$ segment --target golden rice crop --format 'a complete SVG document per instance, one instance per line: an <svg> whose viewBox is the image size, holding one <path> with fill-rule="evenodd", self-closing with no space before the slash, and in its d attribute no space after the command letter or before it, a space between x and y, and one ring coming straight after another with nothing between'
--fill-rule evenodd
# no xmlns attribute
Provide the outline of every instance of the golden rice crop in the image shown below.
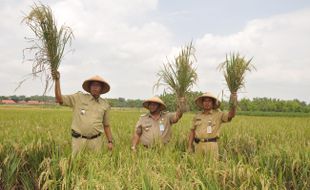
<svg viewBox="0 0 310 190"><path fill-rule="evenodd" d="M219 147L221 158L219 162L212 162L201 156L191 154L186 152L188 134L194 114L186 113L173 129L174 134L169 144L161 148L147 149L140 145L136 153L131 152L130 144L136 121L143 112L133 109L129 111L111 110L111 124L115 147L111 154L105 146L100 153L86 153L75 158L71 158L71 145L70 128L72 116L71 110L67 108L54 107L38 109L12 107L3 109L0 107L0 189L185 189L305 189L310 189L310 138L309 117L277 117L237 116L231 123L223 124L222 134L219 143Z"/></svg>
<svg viewBox="0 0 310 190"><path fill-rule="evenodd" d="M251 64L252 58L248 60L245 59L245 57L241 57L238 53L233 53L228 57L226 54L226 61L220 64L218 68L219 68L219 70L223 71L224 76L227 86L229 89L231 93L237 93L240 89L245 87L245 75L247 71L250 72L256 68ZM236 102L231 100L230 101L231 104L236 104Z"/></svg>
<svg viewBox="0 0 310 190"><path fill-rule="evenodd" d="M29 59L33 64L32 67L32 75L35 77L41 76L41 77L45 76L46 86L44 92L45 93L49 85L49 81L54 78L52 78L52 73L57 71L64 55L64 51L67 44L71 44L72 39L73 35L71 28L63 25L59 28L58 28L52 11L50 7L42 4L34 4L31 8L30 13L24 17L22 21L31 29L35 36L34 38L27 38L28 42L32 44L30 47L24 49L24 53L26 51L32 52L34 57Z"/></svg>
<svg viewBox="0 0 310 190"><path fill-rule="evenodd" d="M219 65L219 69L223 71L226 82L229 89L231 93L235 93L236 92L240 89L244 87L245 87L245 75L246 71L250 72L256 68L251 64L252 58L250 60L246 60L245 57L242 57L238 54L232 53L229 58L226 54L226 61Z"/></svg>
<svg viewBox="0 0 310 190"><path fill-rule="evenodd" d="M193 65L194 61L196 60L195 55L195 50L192 42L187 45L181 49L181 51L177 57L175 57L174 61L168 61L163 67L157 74L159 78L157 82L154 87L165 86L167 90L175 94L178 99L185 96L191 89L198 79L197 75L196 70Z"/></svg>

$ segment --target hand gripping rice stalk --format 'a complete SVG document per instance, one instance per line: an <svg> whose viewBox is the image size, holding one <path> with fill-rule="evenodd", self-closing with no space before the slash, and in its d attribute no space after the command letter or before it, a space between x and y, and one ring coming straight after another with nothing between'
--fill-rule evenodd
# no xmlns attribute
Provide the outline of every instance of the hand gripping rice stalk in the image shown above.
<svg viewBox="0 0 310 190"><path fill-rule="evenodd" d="M187 93L188 93L196 82L198 77L197 78L196 68L193 68L194 61L196 61L194 53L195 50L193 46L192 41L191 43L182 48L182 49L178 56L172 62L168 61L161 69L157 74L159 78L157 82L154 87L165 86L167 90L175 94L178 100L177 104L178 104L179 108L186 106L180 102L180 99L184 97L185 98Z"/></svg>
<svg viewBox="0 0 310 190"><path fill-rule="evenodd" d="M250 60L246 60L245 58L240 56L239 53L233 53L228 57L226 54L226 61L222 63L218 67L220 71L223 71L224 77L226 81L227 86L229 89L231 93L237 93L240 89L245 87L245 75L246 71L252 72L250 71L255 70L255 67L251 64L252 58ZM237 103L236 100L231 100L230 98L230 105L235 107Z"/></svg>
<svg viewBox="0 0 310 190"><path fill-rule="evenodd" d="M71 46L71 42L74 36L73 35L71 28L63 25L58 29L50 7L42 4L35 4L31 8L30 13L23 18L22 22L26 23L36 36L33 38L26 38L33 46L24 49L24 54L26 50L30 52L34 57L27 60L33 62L32 69L32 76L36 78L36 77L41 76L41 78L45 75L46 84L45 88L44 93L45 94L48 88L50 80L55 80L52 73L55 73L58 69L62 59L64 55L64 51L68 42Z"/></svg>

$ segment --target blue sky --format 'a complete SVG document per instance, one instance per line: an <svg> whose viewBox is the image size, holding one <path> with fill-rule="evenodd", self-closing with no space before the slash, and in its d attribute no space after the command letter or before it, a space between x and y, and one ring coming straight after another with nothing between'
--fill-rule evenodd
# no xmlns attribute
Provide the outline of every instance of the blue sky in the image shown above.
<svg viewBox="0 0 310 190"><path fill-rule="evenodd" d="M53 9L58 25L65 24L72 27L75 37L71 47L74 51L67 54L60 66L62 92L67 95L82 90L81 85L83 81L93 75L102 75L111 85L111 91L105 97L141 98L142 99L162 93L162 89L154 92L153 85L157 80L156 74L167 58L171 59L178 54L181 47L193 40L196 50L197 61L196 65L199 80L193 90L211 91L218 95L224 89L226 99L229 95L222 74L217 70L217 66L225 60L225 56L231 52L238 52L247 58L253 57L253 63L258 70L246 76L247 81L246 86L239 94L240 98L266 97L284 99L298 99L310 103L310 40L310 1L302 0L239 0L231 1L227 0L211 1L194 0L190 1L180 0L94 0L90 1L82 0L45 0L41 2L47 4ZM31 62L22 63L22 50L29 46L23 37L30 37L34 35L25 24L20 24L24 13L28 13L33 0L2 0L0 10L0 86L0 95L35 95L43 93L44 85L40 79L29 79L16 93L14 90L21 79L31 71ZM53 96L53 89L48 94Z"/></svg>
<svg viewBox="0 0 310 190"><path fill-rule="evenodd" d="M206 32L215 34L224 35L237 32L244 28L245 24L251 20L262 18L267 18L274 15L281 14L310 7L310 1L304 0L299 1L289 0L272 0L268 1L264 0L236 0L232 1L228 0L220 0L216 1L212 0L195 0L191 1L187 0L161 0L159 2L158 11L154 11L154 16L167 25L174 31L178 40L192 40L190 39L203 36Z"/></svg>

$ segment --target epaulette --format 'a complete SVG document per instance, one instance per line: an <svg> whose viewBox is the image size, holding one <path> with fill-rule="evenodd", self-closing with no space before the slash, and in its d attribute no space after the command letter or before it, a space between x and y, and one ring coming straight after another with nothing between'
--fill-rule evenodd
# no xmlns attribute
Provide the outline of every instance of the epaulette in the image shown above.
<svg viewBox="0 0 310 190"><path fill-rule="evenodd" d="M201 121L202 119L201 120L201 115L197 115L199 116L196 116L192 119L195 121Z"/></svg>
<svg viewBox="0 0 310 190"><path fill-rule="evenodd" d="M162 111L163 116L164 114L168 114L170 112L168 111Z"/></svg>
<svg viewBox="0 0 310 190"><path fill-rule="evenodd" d="M223 111L219 108L218 108L213 111L217 112L221 112Z"/></svg>
<svg viewBox="0 0 310 190"><path fill-rule="evenodd" d="M99 101L103 102L105 104L110 108L111 108L111 106L108 101L107 99L100 97L99 96Z"/></svg>
<svg viewBox="0 0 310 190"><path fill-rule="evenodd" d="M84 95L87 94L81 91L79 91L75 93L78 94Z"/></svg>
<svg viewBox="0 0 310 190"><path fill-rule="evenodd" d="M194 119L202 117L204 115L203 112L201 112L197 113L194 117Z"/></svg>

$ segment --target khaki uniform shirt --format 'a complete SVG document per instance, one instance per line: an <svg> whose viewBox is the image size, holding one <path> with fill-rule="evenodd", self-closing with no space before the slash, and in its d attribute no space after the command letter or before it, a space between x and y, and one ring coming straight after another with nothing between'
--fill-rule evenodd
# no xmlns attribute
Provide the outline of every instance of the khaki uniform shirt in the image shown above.
<svg viewBox="0 0 310 190"><path fill-rule="evenodd" d="M208 114L200 113L199 113L194 117L193 122L192 129L195 130L195 137L200 139L211 138L219 137L221 124L229 121L228 118L228 113L217 110L211 110ZM211 132L207 130L209 123L211 126Z"/></svg>
<svg viewBox="0 0 310 190"><path fill-rule="evenodd" d="M73 118L71 128L77 132L85 136L92 136L96 135L100 132L103 132L103 125L109 125L109 113L110 107L106 100L99 98L97 100L90 94L86 94L79 92L72 95L68 95L62 96L63 101L63 105L68 106L73 108Z"/></svg>
<svg viewBox="0 0 310 190"><path fill-rule="evenodd" d="M168 143L171 138L172 130L171 132L171 127L173 123L176 113L161 112L160 118L158 120L154 120L151 116L151 114L149 113L142 115L136 125L136 134L141 135L140 138L140 142L144 145L149 146L153 144L155 142L160 141L158 142ZM160 125L162 124L164 128L164 130L161 135L160 129Z"/></svg>

